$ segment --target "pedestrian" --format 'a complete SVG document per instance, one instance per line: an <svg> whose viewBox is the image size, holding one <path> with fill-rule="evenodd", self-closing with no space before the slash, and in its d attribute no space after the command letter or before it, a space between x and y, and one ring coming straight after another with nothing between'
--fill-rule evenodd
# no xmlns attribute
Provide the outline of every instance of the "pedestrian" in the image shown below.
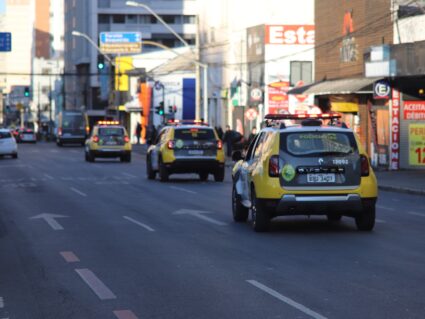
<svg viewBox="0 0 425 319"><path fill-rule="evenodd" d="M142 127L139 121L136 126L136 130L137 144L140 144L140 140L142 129Z"/></svg>
<svg viewBox="0 0 425 319"><path fill-rule="evenodd" d="M223 131L221 127L219 125L217 128L216 126L216 131L219 138L219 139L223 139Z"/></svg>
<svg viewBox="0 0 425 319"><path fill-rule="evenodd" d="M236 132L233 130L231 130L229 125L226 125L226 130L224 133L223 137L223 141L226 145L226 153L228 157L231 157L232 153L232 146L234 142Z"/></svg>

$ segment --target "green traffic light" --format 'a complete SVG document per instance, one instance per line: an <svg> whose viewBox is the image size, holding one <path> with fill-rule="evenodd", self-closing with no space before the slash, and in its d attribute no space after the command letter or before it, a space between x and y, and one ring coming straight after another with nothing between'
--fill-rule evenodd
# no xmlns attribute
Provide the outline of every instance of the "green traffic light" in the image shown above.
<svg viewBox="0 0 425 319"><path fill-rule="evenodd" d="M164 113L163 109L162 111L161 109L159 112L159 115L163 115Z"/></svg>
<svg viewBox="0 0 425 319"><path fill-rule="evenodd" d="M98 63L98 69L102 70L103 68L104 70L104 64L102 63Z"/></svg>

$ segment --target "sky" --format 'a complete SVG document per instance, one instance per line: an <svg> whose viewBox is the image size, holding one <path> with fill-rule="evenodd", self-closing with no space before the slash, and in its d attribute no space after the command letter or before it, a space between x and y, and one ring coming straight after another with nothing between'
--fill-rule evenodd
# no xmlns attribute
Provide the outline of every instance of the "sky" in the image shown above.
<svg viewBox="0 0 425 319"><path fill-rule="evenodd" d="M4 14L6 10L6 0L0 0L0 14Z"/></svg>

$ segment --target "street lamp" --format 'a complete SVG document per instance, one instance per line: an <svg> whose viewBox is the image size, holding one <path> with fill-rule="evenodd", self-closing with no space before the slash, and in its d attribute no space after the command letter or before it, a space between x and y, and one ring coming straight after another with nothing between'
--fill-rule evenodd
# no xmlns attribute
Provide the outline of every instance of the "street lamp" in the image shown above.
<svg viewBox="0 0 425 319"><path fill-rule="evenodd" d="M104 56L107 61L112 65L114 65L114 63L112 59L110 57L103 53L99 47L87 34L73 30L72 33L73 36L82 37L86 39L91 45L95 47L98 52L103 56Z"/></svg>
<svg viewBox="0 0 425 319"><path fill-rule="evenodd" d="M150 13L159 21L181 42L183 43L186 48L193 52L193 50L185 40L175 31L157 14L148 6L142 3L134 1L126 1L126 6L139 7L146 9ZM208 119L208 86L207 82L208 80L207 76L208 72L208 65L200 62L196 60L192 60L196 65L204 69L203 75L204 91L203 101L204 107L204 116L207 121Z"/></svg>

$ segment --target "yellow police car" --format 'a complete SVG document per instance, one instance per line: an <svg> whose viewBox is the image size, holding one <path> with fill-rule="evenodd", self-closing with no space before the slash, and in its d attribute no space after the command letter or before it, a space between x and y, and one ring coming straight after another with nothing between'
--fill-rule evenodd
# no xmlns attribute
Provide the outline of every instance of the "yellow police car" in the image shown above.
<svg viewBox="0 0 425 319"><path fill-rule="evenodd" d="M99 121L93 128L91 135L85 142L85 159L89 162L94 162L96 158L108 158L119 157L122 162L131 162L131 151L132 149L129 137L125 128L116 121Z"/></svg>
<svg viewBox="0 0 425 319"><path fill-rule="evenodd" d="M233 179L232 204L233 217L236 222L246 222L250 211L254 230L260 232L267 231L273 217L288 215L326 215L331 222L339 221L342 216L354 217L358 230L369 231L373 229L375 222L375 206L378 194L376 177L370 165L369 160L358 139L352 130L337 124L339 115L328 114L314 115L288 115L266 115L267 127L262 129L249 146L244 156L239 152L234 153L235 164L232 174ZM302 122L297 124L287 123L294 120ZM324 121L329 121L328 125L324 125Z"/></svg>
<svg viewBox="0 0 425 319"><path fill-rule="evenodd" d="M195 121L172 121L160 130L157 136L148 149L146 161L147 169L147 175L149 179L154 179L158 172L161 182L168 181L170 174L189 173L194 173L199 174L200 179L204 181L208 179L209 174L213 174L215 182L223 182L225 174L225 159L222 142L214 129L206 124Z"/></svg>

